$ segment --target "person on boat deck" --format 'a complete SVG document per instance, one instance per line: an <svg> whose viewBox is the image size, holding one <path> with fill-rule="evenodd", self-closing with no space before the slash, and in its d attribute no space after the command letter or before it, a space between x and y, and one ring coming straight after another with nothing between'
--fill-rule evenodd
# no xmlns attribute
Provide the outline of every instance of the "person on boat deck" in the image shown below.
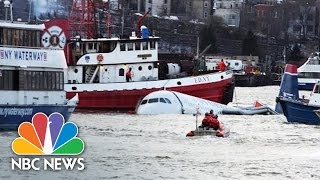
<svg viewBox="0 0 320 180"><path fill-rule="evenodd" d="M220 127L220 123L217 118L219 116L217 116L212 113L213 114L207 113L206 113L204 118L202 122L202 125L205 127L213 128L214 130L218 130Z"/></svg>
<svg viewBox="0 0 320 180"><path fill-rule="evenodd" d="M221 71L225 71L227 66L225 65L227 64L225 64L223 59L221 59L221 60L218 66L219 66L219 70Z"/></svg>
<svg viewBox="0 0 320 180"><path fill-rule="evenodd" d="M213 116L212 117L217 119L218 117L218 116L214 114L213 110L211 109L209 113L209 115Z"/></svg>
<svg viewBox="0 0 320 180"><path fill-rule="evenodd" d="M132 80L132 68L130 67L128 72L126 74L126 81L128 82Z"/></svg>

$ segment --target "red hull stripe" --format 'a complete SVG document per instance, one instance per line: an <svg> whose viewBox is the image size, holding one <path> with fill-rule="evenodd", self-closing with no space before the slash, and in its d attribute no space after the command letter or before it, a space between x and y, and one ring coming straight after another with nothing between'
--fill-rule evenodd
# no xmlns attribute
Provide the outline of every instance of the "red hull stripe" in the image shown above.
<svg viewBox="0 0 320 180"><path fill-rule="evenodd" d="M162 89L158 88L154 88L150 89L146 89L126 90L102 91L94 91L72 92L67 92L67 98L69 99L73 97L77 92L79 96L79 103L77 109L107 110L134 110L137 104L142 98L150 93ZM232 82L232 78L221 81L204 84L193 85L189 86L182 86L171 88L167 88L167 90L171 90L179 92L198 97L212 101L221 103L225 94L225 88Z"/></svg>

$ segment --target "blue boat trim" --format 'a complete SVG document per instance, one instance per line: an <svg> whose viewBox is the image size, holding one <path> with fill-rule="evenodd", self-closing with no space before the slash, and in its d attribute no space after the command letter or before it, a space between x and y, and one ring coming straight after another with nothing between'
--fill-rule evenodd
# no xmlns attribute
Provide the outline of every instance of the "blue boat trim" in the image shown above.
<svg viewBox="0 0 320 180"><path fill-rule="evenodd" d="M57 112L61 113L64 117L66 122L69 119L71 115L75 108L75 106L63 105L0 105L0 129L8 130L13 129L17 129L19 125L23 122L31 122L33 115L39 112L41 112L47 115L48 116L53 113Z"/></svg>
<svg viewBox="0 0 320 180"><path fill-rule="evenodd" d="M288 122L294 122L308 124L313 124L315 125L320 124L320 120L319 118L314 111L320 109L320 106L311 106L306 103L302 102L302 100L296 100L288 98L283 97L279 97L278 101L280 102L283 112L286 117Z"/></svg>

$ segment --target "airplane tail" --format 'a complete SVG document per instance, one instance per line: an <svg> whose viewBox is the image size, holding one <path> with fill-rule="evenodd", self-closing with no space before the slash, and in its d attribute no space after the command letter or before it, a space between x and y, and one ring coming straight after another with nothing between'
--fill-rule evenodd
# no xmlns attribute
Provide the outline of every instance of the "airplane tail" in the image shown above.
<svg viewBox="0 0 320 180"><path fill-rule="evenodd" d="M286 97L294 99L299 99L298 84L297 69L297 65L287 64L285 68L285 71L282 77L282 81L281 81L279 94L278 96ZM279 113L282 113L282 109L279 103L280 102L277 102L275 110Z"/></svg>

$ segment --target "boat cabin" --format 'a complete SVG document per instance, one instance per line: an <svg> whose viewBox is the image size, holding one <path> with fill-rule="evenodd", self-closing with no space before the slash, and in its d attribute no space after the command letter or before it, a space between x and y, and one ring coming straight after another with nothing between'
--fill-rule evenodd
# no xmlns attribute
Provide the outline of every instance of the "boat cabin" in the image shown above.
<svg viewBox="0 0 320 180"><path fill-rule="evenodd" d="M132 71L132 81L137 81L158 80L158 37L150 37L146 39L135 37L127 37L123 38L114 38L106 39L108 38L88 39L73 39L67 48L67 56L74 65L73 66L69 66L67 75L68 83L101 83L122 82L126 82L126 74L131 67Z"/></svg>
<svg viewBox="0 0 320 180"><path fill-rule="evenodd" d="M317 82L314 86L314 87L309 99L309 104L311 105L315 105L320 106L320 82Z"/></svg>

